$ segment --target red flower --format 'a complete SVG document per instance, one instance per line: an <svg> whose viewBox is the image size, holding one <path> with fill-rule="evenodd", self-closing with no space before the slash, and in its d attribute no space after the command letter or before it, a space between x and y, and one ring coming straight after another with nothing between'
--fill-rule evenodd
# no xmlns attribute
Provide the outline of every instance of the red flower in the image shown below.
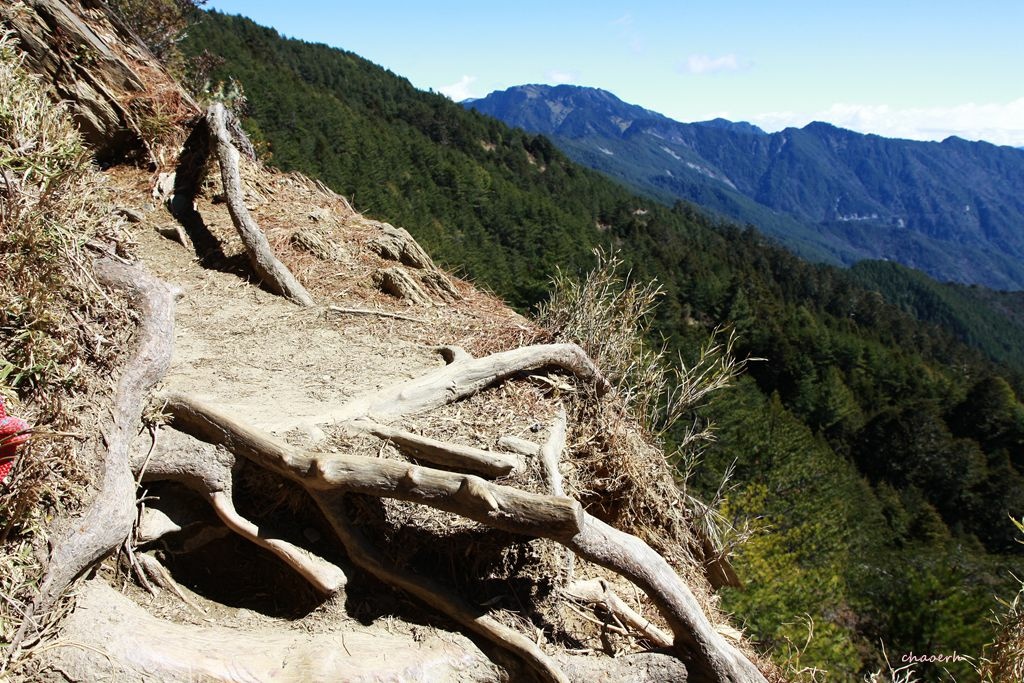
<svg viewBox="0 0 1024 683"><path fill-rule="evenodd" d="M29 439L29 434L21 433L29 429L29 424L24 420L11 416L7 416L6 407L0 398L0 482L4 482L12 469L17 448Z"/></svg>

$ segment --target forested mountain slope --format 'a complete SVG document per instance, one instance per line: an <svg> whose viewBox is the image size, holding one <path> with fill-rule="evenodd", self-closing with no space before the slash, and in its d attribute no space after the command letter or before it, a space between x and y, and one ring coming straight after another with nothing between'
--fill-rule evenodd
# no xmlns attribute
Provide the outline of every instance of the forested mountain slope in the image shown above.
<svg viewBox="0 0 1024 683"><path fill-rule="evenodd" d="M713 494L724 471L735 461L735 486L721 511L728 517L757 519L764 531L740 548L736 564L747 590L726 590L723 603L745 620L753 636L784 651L786 640L801 644L808 632L799 615L813 618L815 637L800 661L850 677L881 666L881 641L889 652L938 651L978 652L992 633L987 621L997 594L1009 595L1015 586L1005 570L1022 558L1007 515L1024 515L1024 417L1019 378L958 341L952 332L912 318L845 270L806 263L749 229L734 228L681 203L672 209L633 194L565 158L547 139L519 131L432 94L417 91L405 80L348 52L283 38L242 18L211 13L191 31L186 46L194 55L207 50L225 60L210 73L212 81L238 79L250 100L246 126L273 164L314 174L352 199L359 210L405 226L437 257L525 309L541 300L555 266L574 273L589 263L594 245L618 249L637 280L657 278L665 289L655 328L688 361L713 326L730 323L740 334L736 352L758 358L739 387L694 418L699 425L714 419L719 433L692 482L707 498Z"/></svg>
<svg viewBox="0 0 1024 683"><path fill-rule="evenodd" d="M623 101L602 90L573 86L525 85L494 93L464 104L528 131L546 134L575 160L605 172L648 194L666 200L689 199L739 221L751 222L809 258L847 264L863 259L887 258L924 271L940 280L981 284L1000 289L1024 289L1024 155L1020 150L951 138L939 143L892 139L860 134L821 122L768 134L753 126L719 121L685 124Z"/></svg>

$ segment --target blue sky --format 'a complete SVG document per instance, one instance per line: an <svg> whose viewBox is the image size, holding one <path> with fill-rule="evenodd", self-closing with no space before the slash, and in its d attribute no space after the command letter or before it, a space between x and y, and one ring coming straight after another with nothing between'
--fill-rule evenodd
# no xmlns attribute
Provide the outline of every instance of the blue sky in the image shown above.
<svg viewBox="0 0 1024 683"><path fill-rule="evenodd" d="M950 135L1024 147L1024 0L858 0L689 0L639 2L523 0L515 4L464 0L327 2L323 0L210 0L208 7L249 17L288 36L348 49L407 78L418 87L442 92L458 100L525 83L569 83L604 88L624 99L685 122L720 117L751 121L769 130L821 120L856 130L895 137L940 140Z"/></svg>

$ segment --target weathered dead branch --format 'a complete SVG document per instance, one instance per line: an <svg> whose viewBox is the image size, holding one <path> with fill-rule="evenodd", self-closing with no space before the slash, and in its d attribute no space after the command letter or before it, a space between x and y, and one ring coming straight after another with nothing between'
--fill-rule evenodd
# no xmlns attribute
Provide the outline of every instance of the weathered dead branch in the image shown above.
<svg viewBox="0 0 1024 683"><path fill-rule="evenodd" d="M21 628L8 649L8 661L16 654L27 633L27 627L47 613L74 580L123 543L128 538L136 518L135 481L129 463L129 448L139 424L148 393L166 372L170 362L174 332L174 303L179 291L151 275L139 265L129 265L105 258L95 260L94 270L97 281L108 287L125 291L140 313L137 350L125 367L114 396L111 421L103 428L103 440L106 450L103 459L103 475L100 491L81 519L74 521L67 533L54 544L37 597L29 607Z"/></svg>
<svg viewBox="0 0 1024 683"><path fill-rule="evenodd" d="M305 306L313 306L315 301L294 276L274 255L264 234L249 212L245 204L239 168L240 155L232 142L227 126L227 112L222 104L214 103L207 110L206 119L216 151L221 171L221 177L230 215L246 249L254 272L269 289Z"/></svg>
<svg viewBox="0 0 1024 683"><path fill-rule="evenodd" d="M570 538L579 532L580 504L570 498L539 495L492 483L473 475L465 475L384 459L342 454L313 454L300 451L260 431L245 425L196 399L178 392L163 396L165 409L172 417L175 427L205 441L223 446L232 452L295 481L311 492L337 490L418 503L464 516L489 526L531 536Z"/></svg>
<svg viewBox="0 0 1024 683"><path fill-rule="evenodd" d="M350 308L334 306L327 306L329 311L341 314L375 316L401 320L406 321L427 324L427 320L422 319L395 313L387 311L358 308Z"/></svg>
<svg viewBox="0 0 1024 683"><path fill-rule="evenodd" d="M342 589L348 583L344 572L337 566L302 548L275 536L266 529L258 526L238 513L232 500L233 474L235 467L235 456L228 452L175 431L165 429L162 437L157 441L143 475L143 481L173 480L181 482L206 499L224 525L247 540L271 552L291 567L321 593L331 595ZM136 457L134 463L137 473L141 466L142 457Z"/></svg>
<svg viewBox="0 0 1024 683"><path fill-rule="evenodd" d="M402 228L397 228L387 223L379 223L380 234L369 241L368 246L372 250L385 259L399 262L415 269L435 270L436 266L430 257L415 240L409 232Z"/></svg>
<svg viewBox="0 0 1024 683"><path fill-rule="evenodd" d="M382 291L399 299L421 306L432 306L434 302L418 283L413 279L403 267L399 266L379 269L373 275L373 282Z"/></svg>
<svg viewBox="0 0 1024 683"><path fill-rule="evenodd" d="M521 455L513 453L495 453L472 447L445 442L389 427L367 420L357 420L350 424L379 438L389 441L404 452L416 458L436 465L474 472L491 478L504 476L525 470L525 462Z"/></svg>
<svg viewBox="0 0 1024 683"><path fill-rule="evenodd" d="M673 646L673 638L634 610L613 592L607 582L602 579L592 579L574 582L562 589L563 593L584 603L601 605L624 624L632 628L638 632L655 647L665 648Z"/></svg>

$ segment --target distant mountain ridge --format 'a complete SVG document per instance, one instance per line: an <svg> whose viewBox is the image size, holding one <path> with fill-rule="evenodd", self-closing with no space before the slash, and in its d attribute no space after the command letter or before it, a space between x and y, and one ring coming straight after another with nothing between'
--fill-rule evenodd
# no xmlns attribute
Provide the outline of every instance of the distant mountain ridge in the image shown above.
<svg viewBox="0 0 1024 683"><path fill-rule="evenodd" d="M1024 151L951 137L939 143L892 139L858 133L819 122L770 134L749 123L718 120L686 124L621 100L608 91L569 85L524 85L497 92L463 105L531 132L546 134L573 159L620 179L635 188L669 203L678 199L695 202L733 220L752 223L802 255L826 262L849 264L864 259L889 259L924 271L938 279L1012 290L1024 288Z"/></svg>

